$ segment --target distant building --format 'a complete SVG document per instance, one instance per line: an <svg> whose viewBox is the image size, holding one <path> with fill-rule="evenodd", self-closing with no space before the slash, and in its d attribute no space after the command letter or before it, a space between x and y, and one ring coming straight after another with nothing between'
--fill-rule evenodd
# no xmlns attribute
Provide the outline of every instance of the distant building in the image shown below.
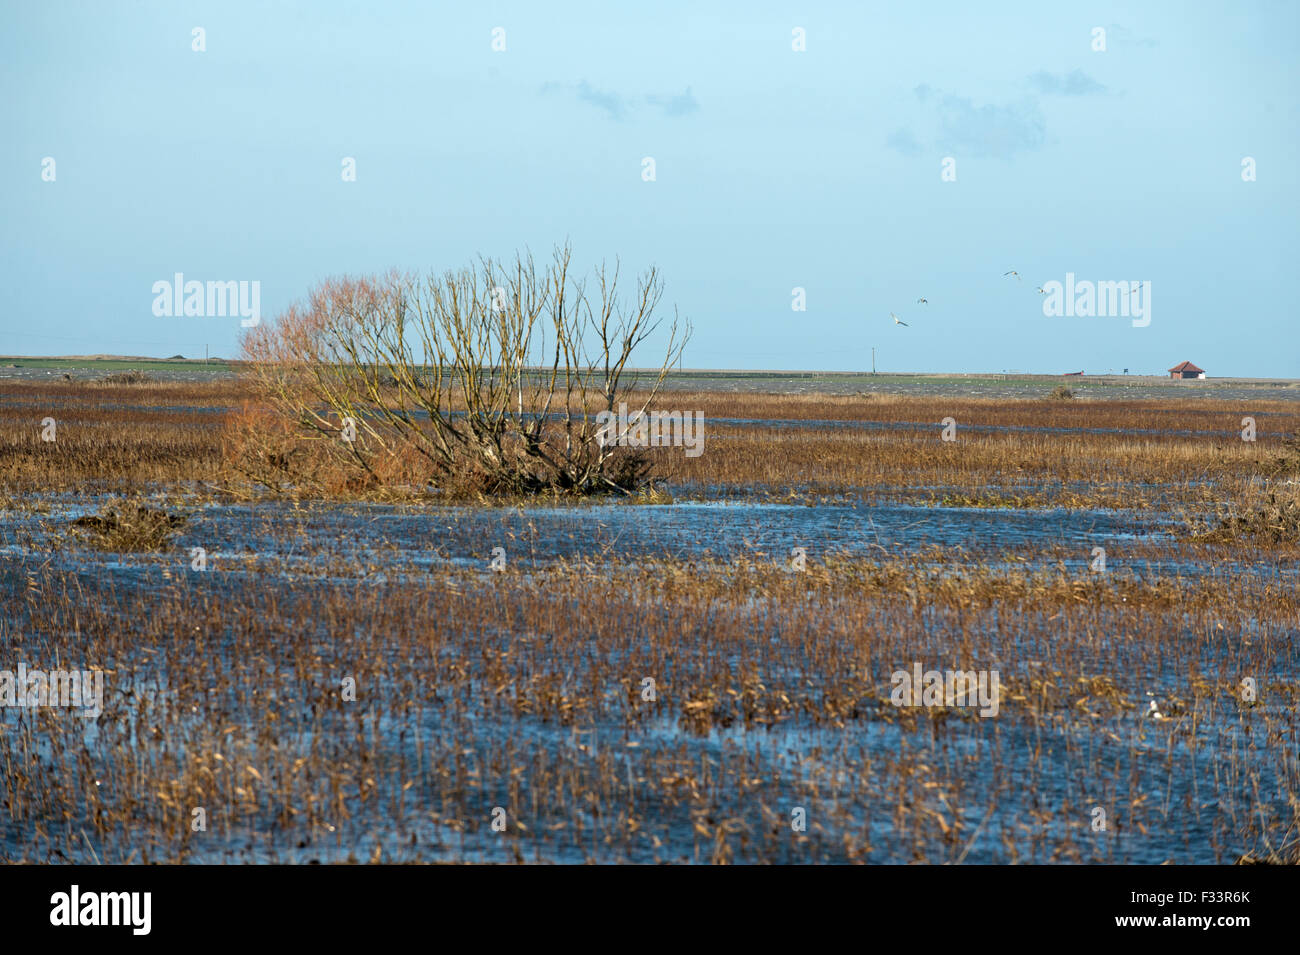
<svg viewBox="0 0 1300 955"><path fill-rule="evenodd" d="M1170 377L1176 379L1204 379L1206 376L1206 372L1189 361L1185 361L1169 369Z"/></svg>

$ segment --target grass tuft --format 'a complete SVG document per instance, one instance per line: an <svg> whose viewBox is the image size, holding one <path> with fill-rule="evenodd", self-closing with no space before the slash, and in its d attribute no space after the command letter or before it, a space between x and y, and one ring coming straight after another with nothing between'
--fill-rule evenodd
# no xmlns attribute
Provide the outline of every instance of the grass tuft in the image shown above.
<svg viewBox="0 0 1300 955"><path fill-rule="evenodd" d="M97 515L86 515L71 521L76 533L97 549L119 552L155 552L164 550L169 546L171 537L185 522L185 518L135 502L125 502L119 505L108 504Z"/></svg>

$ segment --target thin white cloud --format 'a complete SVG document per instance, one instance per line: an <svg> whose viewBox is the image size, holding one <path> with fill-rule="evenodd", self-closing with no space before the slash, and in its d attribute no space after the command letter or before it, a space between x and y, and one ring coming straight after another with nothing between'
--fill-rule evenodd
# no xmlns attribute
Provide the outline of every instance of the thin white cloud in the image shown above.
<svg viewBox="0 0 1300 955"><path fill-rule="evenodd" d="M1029 77L1029 82L1038 92L1051 95L1078 96L1105 93L1106 87L1078 68L1067 74L1054 74L1044 70L1037 72Z"/></svg>
<svg viewBox="0 0 1300 955"><path fill-rule="evenodd" d="M978 158L1009 158L1018 153L1032 151L1042 147L1046 140L1046 123L1036 100L1031 97L1017 102L977 105L969 98L937 90L922 83L913 90L918 104L918 124L929 128L929 134L921 138L909 127L900 127L886 139L886 145L904 155L915 156L929 150Z"/></svg>
<svg viewBox="0 0 1300 955"><path fill-rule="evenodd" d="M699 104L693 95L689 85L682 94L670 97L652 96L648 97L648 102L661 109L665 116L682 116L699 110Z"/></svg>
<svg viewBox="0 0 1300 955"><path fill-rule="evenodd" d="M620 121L643 106L653 107L661 111L664 116L676 118L688 115L699 110L699 103L689 86L682 93L664 96L651 94L639 100L614 91L597 88L584 79L576 84L566 84L553 81L543 84L539 91L544 94L564 91L571 92L579 102L600 109L610 119Z"/></svg>

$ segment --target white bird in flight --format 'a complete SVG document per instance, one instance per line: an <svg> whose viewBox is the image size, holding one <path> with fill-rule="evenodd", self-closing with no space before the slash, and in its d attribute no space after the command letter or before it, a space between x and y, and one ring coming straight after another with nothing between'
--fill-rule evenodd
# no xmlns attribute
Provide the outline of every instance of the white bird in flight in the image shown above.
<svg viewBox="0 0 1300 955"><path fill-rule="evenodd" d="M1017 281L1021 281L1020 275L1017 271L1013 270L1008 271L1003 273L1003 276L1012 275L1016 277Z"/></svg>
<svg viewBox="0 0 1300 955"><path fill-rule="evenodd" d="M919 304L928 304L928 300L926 298L922 297L917 300L918 305Z"/></svg>
<svg viewBox="0 0 1300 955"><path fill-rule="evenodd" d="M901 325L905 327L910 327L908 323L904 322L895 314L891 312L891 316L893 320L896 325Z"/></svg>

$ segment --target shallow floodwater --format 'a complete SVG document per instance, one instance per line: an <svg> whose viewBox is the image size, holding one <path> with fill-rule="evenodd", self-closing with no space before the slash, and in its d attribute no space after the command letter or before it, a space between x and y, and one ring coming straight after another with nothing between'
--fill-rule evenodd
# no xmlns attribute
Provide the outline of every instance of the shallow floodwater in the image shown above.
<svg viewBox="0 0 1300 955"><path fill-rule="evenodd" d="M861 557L916 554L936 546L994 553L1005 549L1058 544L1077 549L1084 559L1093 547L1121 541L1170 539L1171 517L1154 512L1052 509L999 509L864 503L860 501L801 504L705 500L661 505L599 504L539 507L420 507L362 504L297 506L273 500L255 504L210 504L189 509L187 523L175 540L177 556L202 546L210 559L223 555L262 556L288 560L325 555L340 559L385 560L393 566L487 563L500 546L507 561L540 567L557 560L647 559L790 559L792 549L801 547L809 560L835 555ZM106 500L50 500L48 513L0 512L0 547L18 553L20 532L50 539L78 516L98 510ZM79 550L64 559L96 562L96 553ZM120 554L113 562L129 565L134 557Z"/></svg>
<svg viewBox="0 0 1300 955"><path fill-rule="evenodd" d="M190 548L203 547L208 560L266 558L290 573L308 575L339 563L381 563L393 572L446 565L487 567L499 546L511 567L540 568L557 561L743 559L789 563L796 547L812 562L830 557L875 558L932 553L935 547L968 553L973 560L996 564L1004 551L1023 553L1047 547L1064 548L1067 567L1090 564L1094 549L1129 542L1168 546L1167 557L1144 557L1111 568L1142 576L1155 573L1218 577L1248 574L1293 581L1300 577L1300 567L1269 562L1203 562L1190 558L1178 549L1180 519L1160 511L1045 508L1022 509L934 506L842 500L802 504L725 500L698 500L662 505L598 504L537 507L496 507L293 504L272 500L251 504L206 504L182 510L189 518L166 555L117 554L77 548L57 550L53 559L67 566L96 565L123 570L166 562L188 563ZM29 510L0 512L0 554L21 555L32 541L51 543L65 534L71 521L110 503L104 498L49 498L41 514ZM269 568L259 560L259 575Z"/></svg>

